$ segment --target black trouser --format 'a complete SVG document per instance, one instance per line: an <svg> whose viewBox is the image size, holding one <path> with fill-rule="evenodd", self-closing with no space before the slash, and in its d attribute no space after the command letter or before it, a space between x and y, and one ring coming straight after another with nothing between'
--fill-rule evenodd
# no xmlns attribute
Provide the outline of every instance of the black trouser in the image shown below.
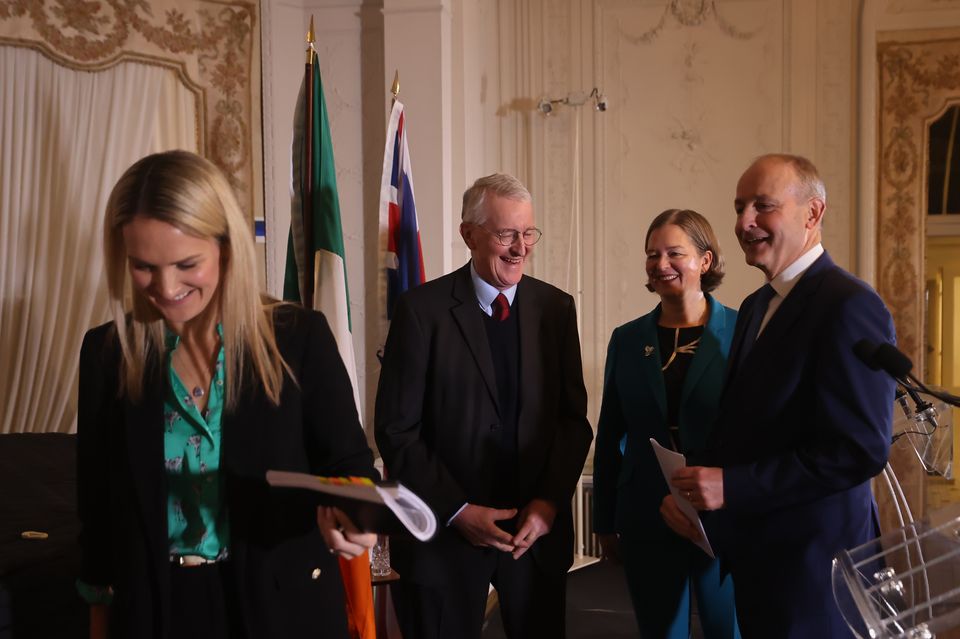
<svg viewBox="0 0 960 639"><path fill-rule="evenodd" d="M505 633L512 639L535 639L539 637L563 639L565 633L566 573L558 575L545 573L539 569L529 551L516 561L510 554L491 549L477 549L485 554L484 569L480 574L464 574L458 582L445 587L433 587L408 582L402 578L390 588L404 639L481 639L489 583L496 587Z"/></svg>
<svg viewBox="0 0 960 639"><path fill-rule="evenodd" d="M241 618L232 576L232 564L228 561L188 567L171 564L171 631L168 636L180 639L242 639L245 635L242 629Z"/></svg>

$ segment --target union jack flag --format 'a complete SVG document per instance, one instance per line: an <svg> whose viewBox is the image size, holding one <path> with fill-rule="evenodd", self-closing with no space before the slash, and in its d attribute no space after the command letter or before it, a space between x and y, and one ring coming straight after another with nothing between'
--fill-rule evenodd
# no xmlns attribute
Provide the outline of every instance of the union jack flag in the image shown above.
<svg viewBox="0 0 960 639"><path fill-rule="evenodd" d="M381 252L385 257L384 277L381 278L381 299L386 298L386 321L392 320L393 310L397 299L401 293L424 282L424 267L414 195L413 179L407 143L404 108L401 102L395 100L387 131L383 165L379 219Z"/></svg>

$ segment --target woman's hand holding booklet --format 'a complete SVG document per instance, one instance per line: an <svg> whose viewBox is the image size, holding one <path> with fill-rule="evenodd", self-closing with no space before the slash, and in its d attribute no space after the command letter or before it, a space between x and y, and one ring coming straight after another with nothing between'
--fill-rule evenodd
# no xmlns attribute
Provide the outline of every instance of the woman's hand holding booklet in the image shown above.
<svg viewBox="0 0 960 639"><path fill-rule="evenodd" d="M317 504L333 506L342 510L361 531L388 535L409 534L421 541L427 541L435 535L438 527L435 514L421 498L398 482L387 481L377 482L361 477L321 477L303 473L271 470L266 473L267 482L272 487L284 489L305 489L317 492Z"/></svg>

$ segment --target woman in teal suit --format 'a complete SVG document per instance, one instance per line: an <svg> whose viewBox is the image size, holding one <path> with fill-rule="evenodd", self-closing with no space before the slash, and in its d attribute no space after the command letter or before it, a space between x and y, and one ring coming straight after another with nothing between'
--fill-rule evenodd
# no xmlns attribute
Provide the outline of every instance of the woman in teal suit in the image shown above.
<svg viewBox="0 0 960 639"><path fill-rule="evenodd" d="M694 211L671 209L660 214L650 225L645 239L647 288L660 296L661 302L653 311L614 330L608 348L603 396L594 456L595 528L606 559L622 561L640 631L644 639L686 639L690 632L691 588L695 593L701 626L707 639L740 637L735 615L731 577L721 573L718 561L709 558L701 549L669 530L658 511L668 489L648 439L688 455L704 448L717 413L737 311L719 304L709 293L723 280L723 262L714 232L705 218Z"/></svg>

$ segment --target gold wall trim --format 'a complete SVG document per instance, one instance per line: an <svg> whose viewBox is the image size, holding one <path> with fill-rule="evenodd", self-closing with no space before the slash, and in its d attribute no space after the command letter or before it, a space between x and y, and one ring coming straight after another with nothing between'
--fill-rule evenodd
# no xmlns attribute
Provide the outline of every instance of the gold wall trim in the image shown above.
<svg viewBox="0 0 960 639"><path fill-rule="evenodd" d="M196 125L199 150L225 172L249 217L262 216L262 149L260 131L253 126L260 121L259 10L256 2L201 0L0 0L0 44L33 48L59 64L80 71L99 71L128 60L172 69L188 89L196 95L199 112Z"/></svg>
<svg viewBox="0 0 960 639"><path fill-rule="evenodd" d="M900 348L914 361L916 370L923 371L923 290L922 286L926 209L926 159L928 142L927 123L960 95L960 30L952 30L913 41L878 42L877 49L879 85L878 184L878 231L877 288L893 314Z"/></svg>
<svg viewBox="0 0 960 639"><path fill-rule="evenodd" d="M876 287L891 311L896 326L898 345L913 361L916 373L922 375L926 357L924 350L924 269L927 199L929 124L960 97L960 28L877 33L877 102L876 265ZM927 478L910 447L891 448L891 461L915 515L921 517L937 500L929 495ZM893 498L881 489L877 494L885 530L897 528L900 524L893 515Z"/></svg>

